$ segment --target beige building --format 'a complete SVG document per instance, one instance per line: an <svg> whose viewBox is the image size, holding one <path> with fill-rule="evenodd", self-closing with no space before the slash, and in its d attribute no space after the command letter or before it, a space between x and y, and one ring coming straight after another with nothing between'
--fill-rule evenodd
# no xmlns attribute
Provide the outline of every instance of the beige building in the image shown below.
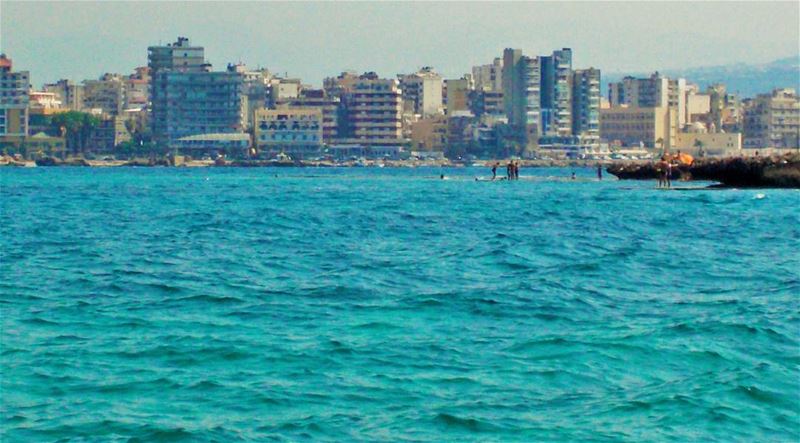
<svg viewBox="0 0 800 443"><path fill-rule="evenodd" d="M468 78L462 78L460 79L451 79L445 80L446 84L446 109L448 115L452 115L460 111L469 111L469 94L472 89L472 81Z"/></svg>
<svg viewBox="0 0 800 443"><path fill-rule="evenodd" d="M686 97L686 124L688 124L700 121L709 121L711 118L710 114L711 112L711 96L707 94L693 93L689 93ZM720 129L718 126L714 129Z"/></svg>
<svg viewBox="0 0 800 443"><path fill-rule="evenodd" d="M794 89L777 89L768 94L761 94L747 103L744 110L744 147L753 149L766 148L800 148L800 100Z"/></svg>
<svg viewBox="0 0 800 443"><path fill-rule="evenodd" d="M322 109L283 107L279 109L260 109L255 112L254 132L256 148L260 151L275 154L282 152L291 156L296 159L318 155L323 144L323 116Z"/></svg>
<svg viewBox="0 0 800 443"><path fill-rule="evenodd" d="M671 107L675 116L673 131L678 131L688 122L687 105L687 97L690 87L684 78L670 79L655 71L650 77L644 78L625 77L622 81L609 84L609 101L611 107L626 105L644 108L651 107Z"/></svg>
<svg viewBox="0 0 800 443"><path fill-rule="evenodd" d="M444 151L447 141L448 120L446 116L434 116L419 120L411 124L411 140L413 149L419 151Z"/></svg>
<svg viewBox="0 0 800 443"><path fill-rule="evenodd" d="M475 90L480 91L503 92L502 81L502 77L503 59L498 57L494 59L492 64L476 66L472 67L472 75L475 85Z"/></svg>
<svg viewBox="0 0 800 443"><path fill-rule="evenodd" d="M339 128L337 142L348 144L358 144L369 147L380 146L398 146L404 142L402 135L402 99L398 80L379 78L373 71L354 78L344 74L337 79L342 81L336 85L326 84L326 89L333 91L337 94L341 94L344 108L343 124Z"/></svg>
<svg viewBox="0 0 800 443"><path fill-rule="evenodd" d="M442 100L443 82L442 77L431 68L426 66L422 68L417 72L412 74L399 76L400 86L404 103L404 109L424 117L428 117L444 113Z"/></svg>
<svg viewBox="0 0 800 443"><path fill-rule="evenodd" d="M723 156L740 155L742 147L742 137L740 133L696 133L683 132L676 134L670 150L674 151L679 150L697 157L706 156Z"/></svg>
<svg viewBox="0 0 800 443"><path fill-rule="evenodd" d="M743 114L740 101L737 95L727 92L727 87L723 84L715 84L708 87L707 92L710 98L710 106L709 123L713 124L712 132L722 130L726 132L742 132L742 120Z"/></svg>
<svg viewBox="0 0 800 443"><path fill-rule="evenodd" d="M611 143L618 142L625 146L641 146L652 149L669 149L676 135L675 129L677 117L668 106L648 107L618 106L600 110L600 137Z"/></svg>
<svg viewBox="0 0 800 443"><path fill-rule="evenodd" d="M149 100L150 71L148 67L137 67L133 73L125 79L125 109L140 109L146 107Z"/></svg>
<svg viewBox="0 0 800 443"><path fill-rule="evenodd" d="M298 98L286 100L285 104L277 105L278 109L286 107L293 108L316 109L321 110L323 119L323 143L331 143L338 137L338 116L340 100L338 97L332 97L328 95L324 89L303 89Z"/></svg>
<svg viewBox="0 0 800 443"><path fill-rule="evenodd" d="M44 92L50 92L55 93L61 103L62 108L64 108L68 110L79 111L83 109L83 104L84 88L82 84L77 84L69 80L62 79L55 83L44 85Z"/></svg>
<svg viewBox="0 0 800 443"><path fill-rule="evenodd" d="M123 77L117 74L104 74L99 80L88 80L83 82L83 107L86 109L100 109L102 113L114 116L122 114L126 104L126 94L127 90L126 81Z"/></svg>

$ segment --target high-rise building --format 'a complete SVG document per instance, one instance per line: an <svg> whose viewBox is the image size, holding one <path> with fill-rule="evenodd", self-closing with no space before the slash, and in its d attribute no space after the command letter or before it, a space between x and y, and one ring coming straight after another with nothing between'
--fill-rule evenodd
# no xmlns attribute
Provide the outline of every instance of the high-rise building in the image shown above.
<svg viewBox="0 0 800 443"><path fill-rule="evenodd" d="M536 141L541 130L540 111L540 89L541 71L538 57L531 58L523 55L521 50L515 49L505 49L503 60L503 94L504 110L508 118L509 123L517 133L521 141Z"/></svg>
<svg viewBox="0 0 800 443"><path fill-rule="evenodd" d="M402 99L398 80L380 78L373 72L369 72L354 78L343 74L337 87L341 90L342 102L338 137L340 142L360 144L368 147L379 146L397 146L403 143L402 132ZM332 84L327 84L333 89Z"/></svg>
<svg viewBox="0 0 800 443"><path fill-rule="evenodd" d="M668 105L677 112L677 129L679 130L689 122L689 114L687 106L687 96L689 92L689 86L684 78L678 78L676 79L669 79L668 84ZM696 91L696 85L693 85Z"/></svg>
<svg viewBox="0 0 800 443"><path fill-rule="evenodd" d="M728 92L724 84L715 84L708 87L707 94L711 97L709 98L710 110L709 121L716 131L722 130L726 132L741 132L742 128L742 115L741 104L738 97L734 94Z"/></svg>
<svg viewBox="0 0 800 443"><path fill-rule="evenodd" d="M572 74L572 52L570 48L554 51L552 55L539 57L541 68L541 85L540 89L541 99L541 118L542 124L541 133L549 135L568 136L572 134L571 116L572 112L571 88Z"/></svg>
<svg viewBox="0 0 800 443"><path fill-rule="evenodd" d="M672 126L670 132L674 134L680 130L687 122L687 109L686 105L687 85L686 80L681 78L675 79L670 79L656 72L647 78L624 77L622 81L609 84L609 101L612 107L629 106L641 108L662 107L670 108L670 114L674 117L670 119Z"/></svg>
<svg viewBox="0 0 800 443"><path fill-rule="evenodd" d="M572 81L572 92L571 96L572 102L572 134L579 137L584 140L593 142L599 140L599 122L601 93L600 88L601 74L599 69L589 68L574 71Z"/></svg>
<svg viewBox="0 0 800 443"><path fill-rule="evenodd" d="M226 71L214 72L209 64L204 61L204 48L191 45L188 39L179 36L177 42L163 46L148 47L148 60L151 78L151 125L154 138L157 142L164 143L169 145L183 137L207 134L239 133L243 131L246 111L242 96L243 79L244 75L230 64Z"/></svg>
<svg viewBox="0 0 800 443"><path fill-rule="evenodd" d="M149 97L150 71L148 67L137 67L134 73L129 76L125 79L125 109L144 108L148 105Z"/></svg>
<svg viewBox="0 0 800 443"><path fill-rule="evenodd" d="M115 74L110 74L106 73L97 80L87 80L83 82L83 108L91 110L99 110L104 114L111 116L121 115L125 108L126 98L126 83L122 76Z"/></svg>
<svg viewBox="0 0 800 443"><path fill-rule="evenodd" d="M487 114L497 116L503 115L503 93L500 91L474 90L475 91L470 91L468 99L469 103L469 109L477 118Z"/></svg>
<svg viewBox="0 0 800 443"><path fill-rule="evenodd" d="M13 71L13 64L11 59L7 58L5 54L0 54L0 142L19 142L28 135L29 113L29 101L30 77L28 71Z"/></svg>
<svg viewBox="0 0 800 443"><path fill-rule="evenodd" d="M82 84L77 84L70 80L63 79L54 83L44 85L44 91L55 93L61 103L62 108L75 111L79 111L83 109L84 93L84 88Z"/></svg>
<svg viewBox="0 0 800 443"><path fill-rule="evenodd" d="M460 111L468 111L469 109L468 97L471 90L472 90L471 79L465 76L459 79L449 79L445 80L446 86L446 111L447 115L452 115Z"/></svg>
<svg viewBox="0 0 800 443"><path fill-rule="evenodd" d="M670 99L670 90L669 79L655 72L648 78L643 78L625 77L622 81L609 84L609 100L611 107L615 107L623 105L628 105L638 107L651 107L668 106Z"/></svg>
<svg viewBox="0 0 800 443"><path fill-rule="evenodd" d="M800 148L800 99L794 89L775 89L771 93L759 95L746 103L744 110L744 147L752 149L769 148Z"/></svg>
<svg viewBox="0 0 800 443"><path fill-rule="evenodd" d="M430 67L427 66L414 73L406 75L399 75L400 87L403 99L411 112L427 117L438 115L443 113L442 93L443 85L442 77Z"/></svg>
<svg viewBox="0 0 800 443"><path fill-rule="evenodd" d="M178 37L177 41L171 44L164 46L154 46L148 47L148 66L150 70L150 75L154 76L163 70L168 70L174 72L206 72L210 66L205 60L204 55L204 48L201 46L192 46L190 40L184 37Z"/></svg>
<svg viewBox="0 0 800 443"><path fill-rule="evenodd" d="M502 92L502 77L503 59L498 57L494 59L492 64L476 66L472 68L472 74L475 84L475 91L483 91Z"/></svg>

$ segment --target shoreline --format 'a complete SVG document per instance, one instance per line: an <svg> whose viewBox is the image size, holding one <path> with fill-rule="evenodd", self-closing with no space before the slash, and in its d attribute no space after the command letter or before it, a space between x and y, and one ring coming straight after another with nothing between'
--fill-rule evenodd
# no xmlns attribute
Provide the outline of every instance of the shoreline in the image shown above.
<svg viewBox="0 0 800 443"><path fill-rule="evenodd" d="M326 168L426 168L465 168L470 167L491 168L494 163L500 163L500 169L510 160L477 160L470 163L454 162L447 160L371 160L359 162L353 161L340 162L320 161L310 161L280 162L264 160L227 160L223 162L207 160L195 160L185 161L175 164L165 159L154 160L148 159L114 160L89 160L77 157L64 160L49 158L34 160L28 160L0 159L0 167L85 167L96 168L141 167L196 168L261 168L265 167ZM599 165L606 168L616 164L646 164L649 160L513 160L524 168L570 167L583 168L595 168Z"/></svg>

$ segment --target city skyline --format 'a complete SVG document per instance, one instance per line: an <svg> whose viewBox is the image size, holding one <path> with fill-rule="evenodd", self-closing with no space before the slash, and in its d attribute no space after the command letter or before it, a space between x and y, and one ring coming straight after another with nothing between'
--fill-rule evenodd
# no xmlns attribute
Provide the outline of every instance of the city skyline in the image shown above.
<svg viewBox="0 0 800 443"><path fill-rule="evenodd" d="M487 64L506 47L519 47L530 53L544 53L559 46L576 48L575 64L613 73L708 66L738 62L761 63L797 54L800 35L797 24L800 7L794 2L750 3L720 4L656 3L614 3L425 3L427 15L413 14L423 6L418 3L237 3L223 7L218 3L151 2L111 3L28 3L3 1L0 5L1 18L0 49L15 60L15 64L30 71L33 86L63 78L76 80L94 78L106 72L130 72L134 67L146 65L146 54L141 47L169 41L176 35L186 35L205 47L210 61L219 70L231 61L264 67L320 86L322 79L346 70L375 71L384 76L416 71L420 66L432 66L445 77L458 78L474 65ZM761 16L769 17L774 25L754 32ZM727 25L711 27L705 23L712 14ZM344 18L365 25L348 27L330 17ZM602 10L606 21L589 20ZM683 20L673 20L662 13L668 10ZM659 23L644 23L652 16L659 16ZM395 33L377 31L383 28L401 30ZM207 21L207 17L218 17L216 22ZM193 10L185 12L188 3Z"/></svg>

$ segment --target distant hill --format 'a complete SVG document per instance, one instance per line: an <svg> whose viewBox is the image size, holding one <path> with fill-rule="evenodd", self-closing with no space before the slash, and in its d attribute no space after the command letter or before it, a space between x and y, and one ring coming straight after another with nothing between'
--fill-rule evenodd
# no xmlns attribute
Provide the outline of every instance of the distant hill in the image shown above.
<svg viewBox="0 0 800 443"><path fill-rule="evenodd" d="M702 89L711 84L720 82L726 84L729 91L738 93L742 97L752 97L760 93L768 92L775 88L788 87L800 92L800 55L780 59L764 64L750 64L740 63L727 65L692 68L681 70L664 70L660 72L669 77L683 77L692 82L699 84ZM607 95L607 83L618 81L628 74L637 77L647 77L652 73L643 73L603 73L603 96Z"/></svg>

